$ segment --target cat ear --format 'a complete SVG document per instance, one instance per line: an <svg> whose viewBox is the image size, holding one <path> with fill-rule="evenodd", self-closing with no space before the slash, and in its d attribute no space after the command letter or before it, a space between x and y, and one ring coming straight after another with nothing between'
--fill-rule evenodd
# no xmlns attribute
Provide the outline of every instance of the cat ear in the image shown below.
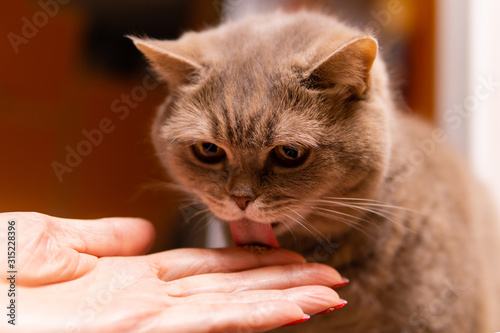
<svg viewBox="0 0 500 333"><path fill-rule="evenodd" d="M135 45L146 57L157 73L169 84L169 88L174 89L180 85L194 83L195 78L201 73L202 67L194 62L169 50L175 42L150 39L144 39L131 36L126 36L131 39Z"/></svg>
<svg viewBox="0 0 500 333"><path fill-rule="evenodd" d="M332 90L332 92L353 94L359 97L363 95L366 90L369 86L369 78L370 72L378 52L378 44L376 40L370 37L365 37L354 40L348 43L324 59L309 72L305 81L307 87L314 90Z"/></svg>

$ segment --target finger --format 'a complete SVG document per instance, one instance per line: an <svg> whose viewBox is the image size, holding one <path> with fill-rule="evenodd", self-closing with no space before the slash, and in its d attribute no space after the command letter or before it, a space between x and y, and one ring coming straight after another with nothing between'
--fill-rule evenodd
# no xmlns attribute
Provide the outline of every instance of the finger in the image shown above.
<svg viewBox="0 0 500 333"><path fill-rule="evenodd" d="M313 263L274 266L266 267L235 273L218 273L197 275L175 280L166 283L166 289L169 295L178 297L215 292L216 293L226 293L239 292L247 290L278 289L284 289L307 285L333 286L342 282L342 278L338 272L329 266Z"/></svg>
<svg viewBox="0 0 500 333"><path fill-rule="evenodd" d="M236 247L231 248L215 249L178 249L149 255L150 263L157 272L158 277L164 281L169 281L189 276L211 273L219 273L234 272L266 266L291 264L296 263L305 263L305 259L298 254L294 252L282 249L272 250L266 254L256 254L244 248Z"/></svg>
<svg viewBox="0 0 500 333"><path fill-rule="evenodd" d="M296 304L286 301L278 300L244 304L192 304L173 307L163 312L151 322L149 327L155 327L154 332L190 332L194 333L217 332L264 332L304 318L304 314Z"/></svg>
<svg viewBox="0 0 500 333"><path fill-rule="evenodd" d="M95 220L80 220L56 218L47 216L47 227L49 232L60 241L61 246L66 246L74 249L79 252L99 256L124 256L141 254L147 251L153 243L154 237L154 230L152 226L148 221L137 218L106 218Z"/></svg>
<svg viewBox="0 0 500 333"><path fill-rule="evenodd" d="M212 304L227 303L233 304L283 300L292 302L298 305L304 313L311 315L318 313L327 309L333 308L345 303L334 290L328 287L320 286L304 286L281 290L257 290L232 293L219 293L199 294L181 298L182 303L197 304L208 303Z"/></svg>

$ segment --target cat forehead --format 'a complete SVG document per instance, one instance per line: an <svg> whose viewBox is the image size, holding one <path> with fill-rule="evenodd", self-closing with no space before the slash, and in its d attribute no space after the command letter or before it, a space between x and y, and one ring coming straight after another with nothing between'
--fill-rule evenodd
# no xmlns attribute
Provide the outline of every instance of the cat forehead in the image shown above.
<svg viewBox="0 0 500 333"><path fill-rule="evenodd" d="M295 145L313 147L320 145L325 125L320 119L316 119L309 110L290 109L284 110L262 109L247 110L211 107L199 108L192 107L188 109L183 109L173 113L165 123L162 132L169 141L178 141L192 143L202 141L214 142L225 146L242 147L272 147L278 145Z"/></svg>
<svg viewBox="0 0 500 333"><path fill-rule="evenodd" d="M183 141L204 140L209 140L230 145L244 145L271 146L279 144L293 144L313 147L319 144L325 123L317 104L311 96L300 88L295 78L285 79L268 75L256 71L243 75L230 72L228 76L222 77L217 74L212 74L210 79L191 91L185 91L182 97L172 108L169 126L177 138Z"/></svg>

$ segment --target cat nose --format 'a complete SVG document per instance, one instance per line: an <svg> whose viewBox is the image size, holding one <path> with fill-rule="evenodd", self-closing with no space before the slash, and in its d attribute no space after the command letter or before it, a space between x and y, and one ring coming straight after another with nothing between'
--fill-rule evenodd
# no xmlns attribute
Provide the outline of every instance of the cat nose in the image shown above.
<svg viewBox="0 0 500 333"><path fill-rule="evenodd" d="M235 201L239 208L243 211L244 211L250 202L254 200L250 197L244 196L237 196L231 195L231 199Z"/></svg>

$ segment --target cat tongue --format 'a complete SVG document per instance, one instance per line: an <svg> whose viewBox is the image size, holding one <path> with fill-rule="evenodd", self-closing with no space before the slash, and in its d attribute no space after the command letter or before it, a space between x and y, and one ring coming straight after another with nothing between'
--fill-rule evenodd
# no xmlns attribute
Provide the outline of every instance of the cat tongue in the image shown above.
<svg viewBox="0 0 500 333"><path fill-rule="evenodd" d="M233 240L236 246L249 245L262 245L273 248L280 248L279 244L273 232L271 224L267 223L260 223L245 219L233 221L230 222L230 227Z"/></svg>

